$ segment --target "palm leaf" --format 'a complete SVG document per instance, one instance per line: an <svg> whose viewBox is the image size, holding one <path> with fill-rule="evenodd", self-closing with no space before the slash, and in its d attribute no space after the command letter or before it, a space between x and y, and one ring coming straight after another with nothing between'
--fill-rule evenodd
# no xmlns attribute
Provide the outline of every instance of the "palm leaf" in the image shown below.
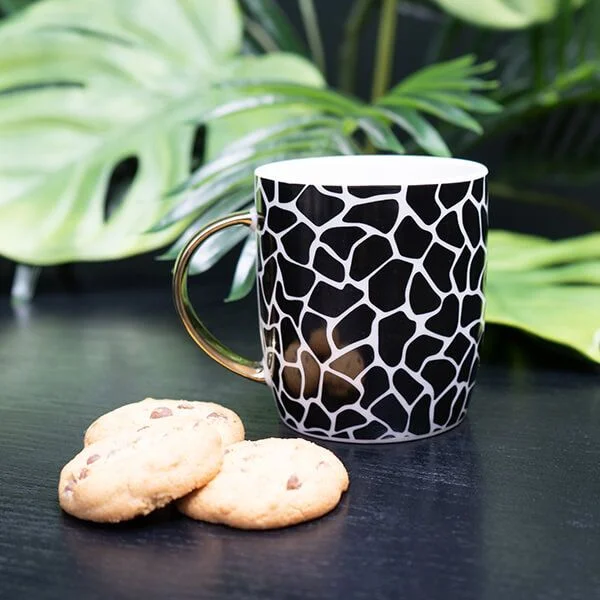
<svg viewBox="0 0 600 600"><path fill-rule="evenodd" d="M502 83L501 90L495 97L504 105L503 113L481 119L487 138L498 135L506 140L506 158L498 174L505 181L543 181L588 183L597 179L600 165L600 121L597 116L600 100L600 16L599 2L589 2L573 20L572 9L563 2L563 8L554 21L513 37L499 53L499 77ZM463 149L477 142L474 138L466 138L458 147Z"/></svg>
<svg viewBox="0 0 600 600"><path fill-rule="evenodd" d="M403 153L406 149L391 127L398 128L428 153L449 157L450 151L436 128L421 115L420 111L445 110L455 125L476 129L478 124L466 111L471 108L474 112L489 113L498 110L498 105L473 91L486 89L494 85L477 77L493 68L491 64L476 65L473 57L469 56L457 60L427 68L404 81L412 96L422 103L417 107L395 105L395 100L407 98L402 83L374 105L330 89L321 89L293 83L238 80L229 80L218 85L219 92L233 93L233 99L217 106L204 115L204 123L212 125L223 119L240 118L259 110L267 119L270 111L288 110L293 116L239 136L220 149L219 153L189 177L184 187L189 190L186 196L162 215L151 231L160 231L183 221L193 221L182 237L162 257L174 258L203 220L205 211L221 216L228 212L224 205L219 214L219 205L226 202L231 193L242 190L251 196L254 169L265 163L289 158L325 154L350 154L360 152L359 139L362 135L376 149L393 153ZM199 272L214 264L216 245L222 248L221 256L239 242L238 234L229 234L206 249L200 248L192 265L192 272ZM230 298L240 298L247 289L247 272L242 265L231 290ZM294 115L294 109L311 106L311 113ZM434 85L439 79L444 85Z"/></svg>

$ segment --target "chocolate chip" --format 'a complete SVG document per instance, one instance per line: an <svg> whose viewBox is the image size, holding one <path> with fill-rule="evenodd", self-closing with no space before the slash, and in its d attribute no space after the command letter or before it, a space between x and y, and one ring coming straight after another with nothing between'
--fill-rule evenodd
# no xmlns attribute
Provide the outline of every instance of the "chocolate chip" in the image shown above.
<svg viewBox="0 0 600 600"><path fill-rule="evenodd" d="M86 464L89 465L90 465L100 459L102 457L98 454L93 454L87 459Z"/></svg>
<svg viewBox="0 0 600 600"><path fill-rule="evenodd" d="M193 405L189 404L180 404L176 407L179 409L192 409L194 408Z"/></svg>
<svg viewBox="0 0 600 600"><path fill-rule="evenodd" d="M227 417L224 415L220 413L216 412L213 412L208 415L207 416L208 419L221 419L227 421Z"/></svg>
<svg viewBox="0 0 600 600"><path fill-rule="evenodd" d="M172 410L167 407L160 407L151 412L150 419L154 419L168 417L173 415Z"/></svg>
<svg viewBox="0 0 600 600"><path fill-rule="evenodd" d="M89 472L90 471L86 468L84 468L80 471L79 476L79 480L84 479L88 476Z"/></svg>
<svg viewBox="0 0 600 600"><path fill-rule="evenodd" d="M292 474L289 478L286 486L287 490L294 490L300 488L302 484L296 474Z"/></svg>

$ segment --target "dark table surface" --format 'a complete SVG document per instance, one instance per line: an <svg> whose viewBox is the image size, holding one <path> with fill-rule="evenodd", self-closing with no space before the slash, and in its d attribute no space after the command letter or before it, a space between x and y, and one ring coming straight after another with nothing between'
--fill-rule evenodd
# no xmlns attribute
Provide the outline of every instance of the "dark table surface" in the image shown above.
<svg viewBox="0 0 600 600"><path fill-rule="evenodd" d="M101 526L80 522L61 513L55 496L59 470L81 447L83 430L100 413L147 396L215 400L237 410L246 423L248 438L294 435L279 423L267 388L231 375L198 351L178 323L166 288L160 292L117 292L80 295L41 295L31 307L13 311L4 297L0 305L0 599L164 598L305 598L344 597L362 599L600 599L600 387L597 373L483 366L468 421L449 433L423 441L383 446L328 445L346 462L352 481L350 490L334 513L316 521L281 531L246 532L190 521L168 508L127 525ZM239 351L257 357L258 345L253 301L224 306L214 290L201 301L201 311L215 332Z"/></svg>

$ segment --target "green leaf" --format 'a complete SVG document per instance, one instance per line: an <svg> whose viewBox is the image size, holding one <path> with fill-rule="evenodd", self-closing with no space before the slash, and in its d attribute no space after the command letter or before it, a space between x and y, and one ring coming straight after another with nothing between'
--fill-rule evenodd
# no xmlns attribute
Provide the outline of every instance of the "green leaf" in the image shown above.
<svg viewBox="0 0 600 600"><path fill-rule="evenodd" d="M480 27L487 27L497 29L517 29L529 27L535 24L552 20L558 13L561 0L478 0L474 2L470 0L434 0L439 6L450 14ZM585 3L585 0L572 0L573 6L578 7Z"/></svg>
<svg viewBox="0 0 600 600"><path fill-rule="evenodd" d="M305 114L285 119L277 123L264 126L257 125L250 131L244 135L240 135L232 136L232 141L219 150L221 154L228 153L241 149L259 146L263 142L286 138L295 133L300 134L306 131L312 131L316 128L322 129L327 128L339 128L340 124L339 120L319 114ZM253 114L250 120L254 123Z"/></svg>
<svg viewBox="0 0 600 600"><path fill-rule="evenodd" d="M216 198L211 202L206 202L203 206L201 213L187 228L177 241L166 251L159 258L159 260L174 260L180 251L195 234L202 228L212 221L223 216L239 210L245 207L251 206L253 195L253 180L248 180L244 184L240 184L237 189L231 191L224 196L220 196ZM202 248L199 248L198 255L203 252Z"/></svg>
<svg viewBox="0 0 600 600"><path fill-rule="evenodd" d="M241 19L235 0L172 0L163 3L140 0L43 0L0 25L0 177L0 253L19 262L41 265L72 261L112 259L155 249L173 241L190 223L184 220L162 229L152 227L179 202L181 195L166 195L188 178L191 168L196 125L223 97L211 87L234 73L249 72L253 76L293 78L301 59L296 56L245 57L237 58L241 45ZM310 84L321 77L305 61L301 77L310 72ZM131 166L123 176L118 168L123 163Z"/></svg>
<svg viewBox="0 0 600 600"><path fill-rule="evenodd" d="M593 233L551 242L543 238L532 236L525 236L515 233L495 231L488 244L490 251L490 258L489 265L495 270L503 270L520 271L536 269L557 265L573 263L579 261L600 260L600 233Z"/></svg>
<svg viewBox="0 0 600 600"><path fill-rule="evenodd" d="M359 118L357 122L359 126L365 133L368 139L375 148L400 154L405 154L405 149L384 121L373 117L364 116Z"/></svg>
<svg viewBox="0 0 600 600"><path fill-rule="evenodd" d="M410 134L418 145L430 154L438 156L451 156L451 153L444 141L437 130L414 110L406 108L398 108L390 109L378 106L377 110L381 115Z"/></svg>
<svg viewBox="0 0 600 600"><path fill-rule="evenodd" d="M230 251L238 244L245 239L248 234L245 226L238 226L222 230L210 237L195 254L190 262L189 273L193 275L205 272L209 270ZM195 234L199 229L194 229Z"/></svg>
<svg viewBox="0 0 600 600"><path fill-rule="evenodd" d="M483 96L474 94L457 92L453 93L449 92L430 92L427 98L443 103L461 108L475 113L490 114L496 114L502 112L503 108L502 105L491 99Z"/></svg>
<svg viewBox="0 0 600 600"><path fill-rule="evenodd" d="M229 294L225 302L230 302L242 299L249 294L254 285L256 277L255 266L257 250L257 242L255 232L250 232L242 248L237 264Z"/></svg>
<svg viewBox="0 0 600 600"><path fill-rule="evenodd" d="M540 238L499 231L491 231L488 238L489 256L486 290L486 321L518 328L537 336L574 349L593 361L600 362L600 233L554 242Z"/></svg>
<svg viewBox="0 0 600 600"><path fill-rule="evenodd" d="M249 112L244 112L226 117L221 116L217 119L213 120L209 128L206 143L206 159L209 160L219 154L223 149L234 141L256 130L280 123L296 116L323 116L309 103L288 102L279 97L279 106L268 105L264 109L256 108ZM267 83L269 80L292 81L314 87L322 87L324 83L322 76L312 64L297 56L279 53L267 55L260 61L249 64L237 61L232 62L224 79L231 81L246 79L260 79ZM231 96L218 100L224 102L245 96L244 90L230 89Z"/></svg>
<svg viewBox="0 0 600 600"><path fill-rule="evenodd" d="M19 11L30 5L38 0L0 0L0 18L3 14L6 15L10 15Z"/></svg>
<svg viewBox="0 0 600 600"><path fill-rule="evenodd" d="M207 205L252 180L254 171L258 167L267 163L294 157L312 156L328 152L334 153L335 149L330 136L319 133L312 137L307 135L297 140L285 139L264 144L257 148L244 148L235 153L226 154L202 167L190 180L188 186L193 189L164 216L160 220L157 227L163 228L190 218Z"/></svg>
<svg viewBox="0 0 600 600"><path fill-rule="evenodd" d="M409 96L390 96L380 98L377 103L383 106L394 107L402 107L413 108L423 112L431 114L440 119L462 128L470 130L478 134L483 132L482 126L466 112L456 106L428 98L420 98Z"/></svg>
<svg viewBox="0 0 600 600"><path fill-rule="evenodd" d="M245 13L261 26L272 39L279 49L284 52L289 52L307 56L308 54L306 46L284 12L274 0L241 0L240 4Z"/></svg>
<svg viewBox="0 0 600 600"><path fill-rule="evenodd" d="M476 57L472 55L467 55L459 58L434 64L419 70L404 79L390 90L389 95L399 94L416 93L424 91L441 91L483 89L492 89L497 86L496 82L482 79L474 76L489 73L495 68L495 62L491 61L476 64Z"/></svg>
<svg viewBox="0 0 600 600"><path fill-rule="evenodd" d="M223 91L234 90L240 94L253 95L257 96L261 95L278 97L290 103L297 102L302 102L329 113L342 116L362 111L365 105L359 101L329 89L320 89L299 84L275 81L233 81L229 80L219 85Z"/></svg>
<svg viewBox="0 0 600 600"><path fill-rule="evenodd" d="M600 286L563 285L541 284L534 276L530 281L525 277L512 277L507 273L489 274L486 290L486 321L517 328L542 338L574 349L595 362L600 362Z"/></svg>

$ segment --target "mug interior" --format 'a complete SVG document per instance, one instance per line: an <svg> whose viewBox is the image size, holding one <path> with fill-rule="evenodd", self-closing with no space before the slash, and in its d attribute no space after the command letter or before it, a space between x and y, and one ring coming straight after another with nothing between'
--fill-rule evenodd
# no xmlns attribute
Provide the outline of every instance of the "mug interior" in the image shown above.
<svg viewBox="0 0 600 600"><path fill-rule="evenodd" d="M293 159L266 164L256 169L255 175L260 178L265 178L284 183L301 184L351 186L378 186L417 185L455 183L475 180L486 176L489 170L480 163L462 159L423 156L373 155L354 155L352 156L334 156Z"/></svg>

